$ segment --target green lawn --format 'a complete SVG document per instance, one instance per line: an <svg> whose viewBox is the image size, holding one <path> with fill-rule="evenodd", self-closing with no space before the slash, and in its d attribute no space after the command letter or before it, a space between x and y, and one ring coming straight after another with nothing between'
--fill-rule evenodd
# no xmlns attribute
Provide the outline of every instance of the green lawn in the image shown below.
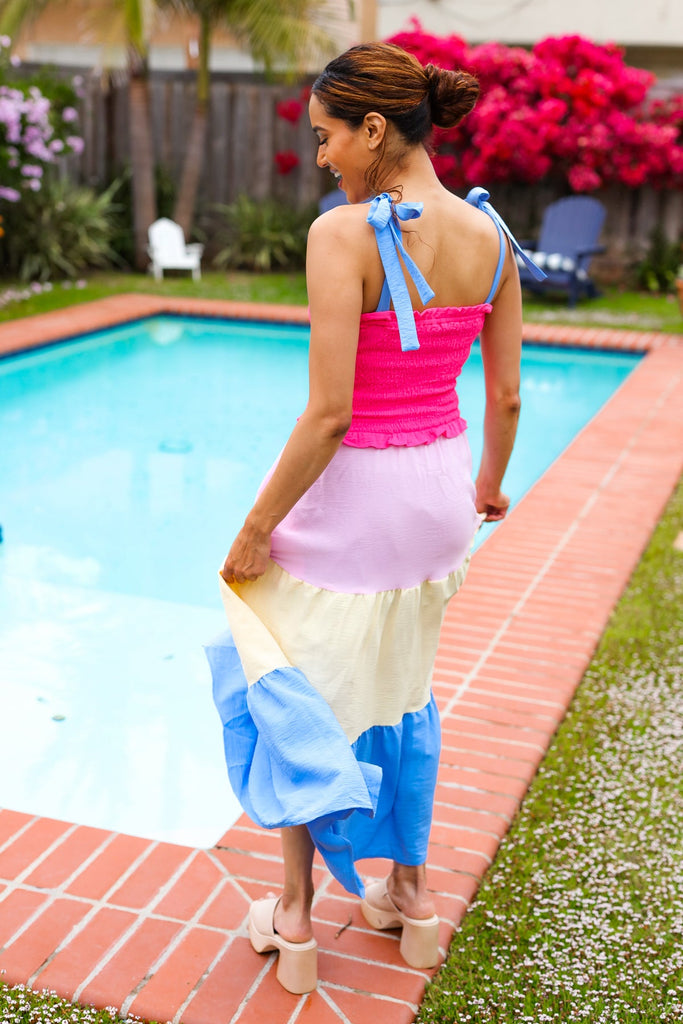
<svg viewBox="0 0 683 1024"><path fill-rule="evenodd" d="M304 272L254 274L238 272L221 273L213 272L203 273L201 280L195 283L189 276L167 276L159 283L149 275L117 272L98 272L77 283L55 283L50 291L35 293L0 307L0 322L123 293L140 293L210 299L280 303L306 305L307 299ZM0 281L0 303L7 289L24 294L31 288L20 284Z"/></svg>
<svg viewBox="0 0 683 1024"><path fill-rule="evenodd" d="M669 294L662 295L645 292L628 291L614 287L605 290L604 294L593 300L582 300L574 311L567 308L566 300L550 297L539 298L525 293L524 308L525 319L530 322L573 324L580 326L600 326L642 330L654 330L669 333L683 333L683 315L676 296Z"/></svg>
<svg viewBox="0 0 683 1024"><path fill-rule="evenodd" d="M226 273L206 272L196 284L188 275L169 277L157 283L149 275L114 272L91 273L80 288L72 284L55 283L50 291L1 305L3 293L8 290L23 293L31 289L13 282L0 283L0 322L96 299L123 292L142 292L154 294L246 301L256 301L307 305L304 272L256 274L233 272ZM602 326L683 333L683 316L674 295L660 295L609 288L598 299L581 301L576 310L568 310L565 299L549 297L541 299L525 294L525 318L530 322L567 323L582 326Z"/></svg>

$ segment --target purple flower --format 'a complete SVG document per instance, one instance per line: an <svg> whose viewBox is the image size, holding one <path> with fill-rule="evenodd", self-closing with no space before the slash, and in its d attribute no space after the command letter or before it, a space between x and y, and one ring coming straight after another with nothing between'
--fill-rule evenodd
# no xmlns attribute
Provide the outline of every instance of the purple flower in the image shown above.
<svg viewBox="0 0 683 1024"><path fill-rule="evenodd" d="M17 202L20 198L20 193L15 189L8 187L4 186L0 186L0 199L4 199L9 202Z"/></svg>
<svg viewBox="0 0 683 1024"><path fill-rule="evenodd" d="M35 192L40 190L41 186L41 181L37 178L32 178L27 181L28 186L31 190Z"/></svg>
<svg viewBox="0 0 683 1024"><path fill-rule="evenodd" d="M2 35L0 38L0 48L9 48L11 45L11 38L7 35Z"/></svg>
<svg viewBox="0 0 683 1024"><path fill-rule="evenodd" d="M75 154L79 154L83 152L84 146L84 142L82 138L78 136L67 136L65 142Z"/></svg>
<svg viewBox="0 0 683 1024"><path fill-rule="evenodd" d="M24 165L21 169L21 174L27 177L34 177L41 178L43 174L43 168L38 165Z"/></svg>
<svg viewBox="0 0 683 1024"><path fill-rule="evenodd" d="M21 58L17 55L13 54L10 58L10 63L13 67L17 67L21 65Z"/></svg>
<svg viewBox="0 0 683 1024"><path fill-rule="evenodd" d="M77 110L73 107L66 107L62 112L62 118L64 122L68 123L72 123L78 120L78 114Z"/></svg>

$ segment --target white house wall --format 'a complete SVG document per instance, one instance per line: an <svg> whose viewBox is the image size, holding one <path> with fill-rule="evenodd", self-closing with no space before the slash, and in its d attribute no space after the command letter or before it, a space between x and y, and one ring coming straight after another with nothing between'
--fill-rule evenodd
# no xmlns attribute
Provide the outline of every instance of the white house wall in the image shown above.
<svg viewBox="0 0 683 1024"><path fill-rule="evenodd" d="M426 30L437 35L458 34L470 42L495 40L509 44L528 44L548 35L581 34L600 42L613 41L626 46L650 46L683 47L683 0L573 0L569 3L564 0L374 0L376 7L376 22L377 36L383 38L405 28L410 17L417 17Z"/></svg>

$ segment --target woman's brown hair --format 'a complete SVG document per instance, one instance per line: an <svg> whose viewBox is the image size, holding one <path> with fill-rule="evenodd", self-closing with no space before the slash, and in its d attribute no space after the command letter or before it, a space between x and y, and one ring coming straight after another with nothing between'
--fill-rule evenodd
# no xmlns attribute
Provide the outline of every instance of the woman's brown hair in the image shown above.
<svg viewBox="0 0 683 1024"><path fill-rule="evenodd" d="M425 68L415 57L394 44L371 43L353 47L331 61L313 84L312 91L330 116L342 120L354 129L359 127L369 111L379 113L394 126L405 146L411 147L427 141L434 126L446 128L454 126L473 109L479 94L478 81L465 71L441 69L429 63ZM372 192L378 192L384 175L401 160L397 140L392 140L393 145L384 144L366 175L368 186Z"/></svg>

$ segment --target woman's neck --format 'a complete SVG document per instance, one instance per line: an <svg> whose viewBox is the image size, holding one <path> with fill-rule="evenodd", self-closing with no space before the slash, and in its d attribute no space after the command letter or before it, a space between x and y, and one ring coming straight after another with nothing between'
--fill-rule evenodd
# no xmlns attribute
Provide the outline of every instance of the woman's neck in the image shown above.
<svg viewBox="0 0 683 1024"><path fill-rule="evenodd" d="M437 177L427 152L421 144L408 152L407 156L391 171L380 191L386 191L395 199L399 201L415 198L421 199L431 191L442 187Z"/></svg>

